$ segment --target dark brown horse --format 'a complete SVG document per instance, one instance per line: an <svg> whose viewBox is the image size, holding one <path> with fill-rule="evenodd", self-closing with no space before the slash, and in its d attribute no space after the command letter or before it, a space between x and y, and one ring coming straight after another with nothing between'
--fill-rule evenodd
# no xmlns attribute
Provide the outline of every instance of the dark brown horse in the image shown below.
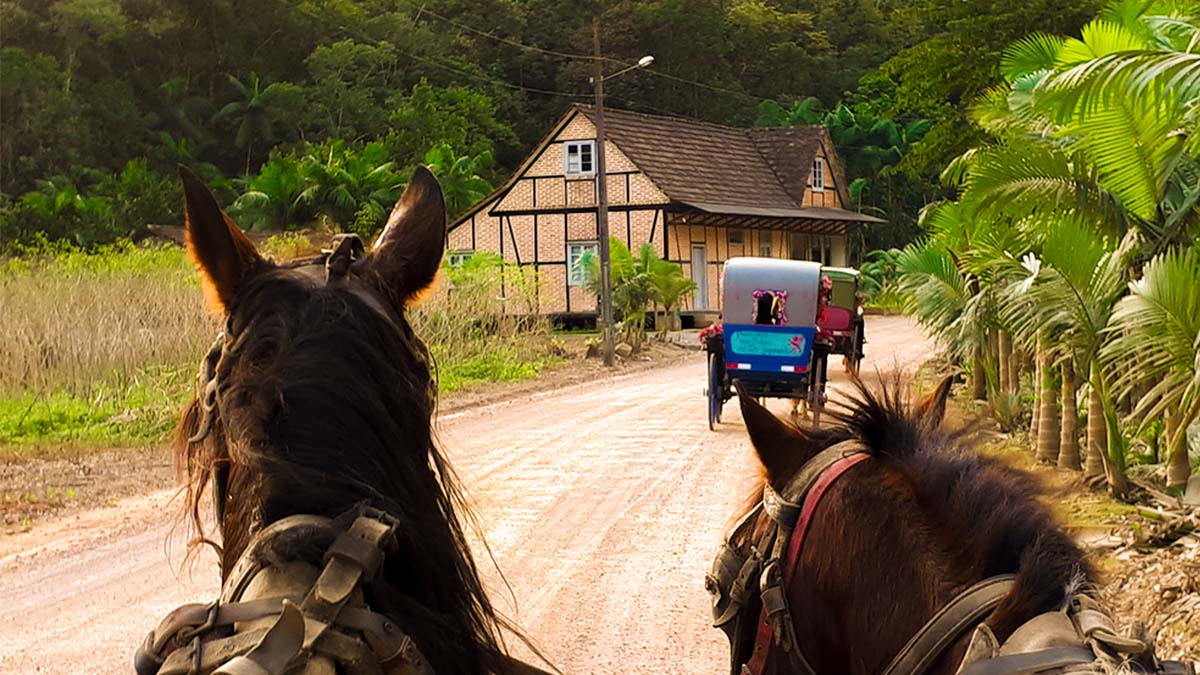
<svg viewBox="0 0 1200 675"><path fill-rule="evenodd" d="M1062 610L1097 580L1094 569L1039 496L1034 477L976 452L962 435L940 430L951 381L945 380L932 397L910 407L893 386L874 394L862 384L849 404L826 429L800 428L779 419L749 397L739 397L750 438L764 470L764 484L757 489L709 577L717 621L730 635L735 675L750 661L748 672L801 673L836 675L955 673L971 647L971 661L998 657L1000 645L1020 642L1029 649L1055 646L1057 657L1077 655L1084 644L1074 645L1075 633ZM990 577L1003 581L987 609L948 637L946 647L932 653L922 669L893 663L911 638L963 591ZM845 465L843 476L827 483L808 520L794 503L792 517L771 517L774 495L803 502L804 495L787 496L796 479L811 480L817 456ZM772 600L760 590L758 571L769 565L772 532L796 535L807 522L792 573L782 576L783 599ZM1099 613L1086 615L1099 622L1090 635L1121 642ZM782 636L772 635L778 619L764 620L773 605L789 617ZM753 545L763 557L763 565L753 569ZM796 644L805 664L783 647ZM756 644L766 657L755 664ZM1035 672L997 669L985 672Z"/></svg>
<svg viewBox="0 0 1200 675"><path fill-rule="evenodd" d="M180 618L151 640L142 660L152 667L172 650L190 648L188 640L206 631L234 646L234 632L281 621L280 598L289 596L326 614L317 624L307 612L304 651L287 659L322 661L321 640L331 643L327 655L372 650L385 661L388 633L407 637L391 643L422 655L418 662L404 664L400 647L382 670L352 670L332 656L302 672L495 673L519 670L504 652L499 618L484 592L459 519L464 508L452 469L436 445L430 426L436 398L430 355L405 318L410 303L432 284L442 259L446 217L441 190L430 172L418 168L370 252L354 237L337 240L334 252L314 260L280 264L264 258L192 173L183 170L187 248L199 272L209 308L225 317L225 331L207 359L204 392L188 404L174 441L177 462L186 475L187 502L193 523L202 537L201 498L208 493L218 505L223 602L197 627ZM357 583L337 607L315 579L324 570L334 583ZM230 575L242 577L236 600L262 602L231 608ZM357 529L378 537L368 545L336 535ZM275 598L269 614L260 608ZM296 525L275 532L279 523Z"/></svg>

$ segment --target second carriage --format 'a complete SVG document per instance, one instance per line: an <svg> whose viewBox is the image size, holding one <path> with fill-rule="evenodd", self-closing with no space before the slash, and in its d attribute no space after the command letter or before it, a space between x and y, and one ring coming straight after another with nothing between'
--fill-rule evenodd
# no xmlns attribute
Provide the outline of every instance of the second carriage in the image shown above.
<svg viewBox="0 0 1200 675"><path fill-rule="evenodd" d="M828 347L817 344L817 318L829 297L822 285L822 266L815 262L745 257L731 259L725 263L721 301L722 323L706 330L703 336L708 358L708 413L710 429L720 422L723 407L739 387L744 395L760 398L785 398L804 403L812 411L814 423L818 423L826 398Z"/></svg>

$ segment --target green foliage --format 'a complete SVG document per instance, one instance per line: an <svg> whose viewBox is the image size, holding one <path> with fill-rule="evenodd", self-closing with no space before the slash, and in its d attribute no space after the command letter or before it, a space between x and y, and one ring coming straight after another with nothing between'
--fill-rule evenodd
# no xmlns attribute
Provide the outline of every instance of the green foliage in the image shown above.
<svg viewBox="0 0 1200 675"><path fill-rule="evenodd" d="M1199 43L1200 11L1176 3L1120 0L1083 28L1078 39L1036 34L1011 44L1000 63L1005 83L988 91L974 106L973 117L994 137L964 153L942 175L961 191L959 201L934 204L923 215L930 239L903 252L898 266L909 309L961 358L986 351L985 334L1003 329L1028 351L1036 344L1052 366L1067 362L1084 378L1104 413L1098 432L1107 434L1106 471L1113 491L1123 494L1130 441L1116 402L1126 395L1136 400L1139 425L1171 409L1185 428L1200 414L1200 390L1195 385L1195 351L1200 329L1195 323L1200 262L1193 245L1200 230L1197 131L1200 88L1191 89L1187 67L1163 66L1165 53L1183 64ZM1181 431L1171 438L1173 465L1169 475L1174 485L1186 480L1186 433Z"/></svg>
<svg viewBox="0 0 1200 675"><path fill-rule="evenodd" d="M929 189L893 170L929 130L930 122L921 118L903 124L880 113L879 101L862 101L849 105L842 103L827 111L815 96L796 99L788 109L773 99L758 104L756 125L762 126L822 125L828 127L836 150L845 167L851 201L855 208L886 218L889 222L883 225L865 227L864 245L869 248L902 246L910 241L915 231L914 213L931 198Z"/></svg>
<svg viewBox="0 0 1200 675"><path fill-rule="evenodd" d="M493 186L480 174L486 174L491 167L493 160L491 152L486 150L474 156L457 156L450 143L440 143L424 154L424 162L438 178L442 188L450 218L457 216L491 192Z"/></svg>
<svg viewBox="0 0 1200 675"><path fill-rule="evenodd" d="M635 255L623 241L613 236L610 240L610 261L613 307L620 320L623 339L634 347L639 347L645 338L647 313L661 304L667 315L682 302L683 297L696 289L696 283L683 274L681 266L662 259L651 244L642 244ZM599 257L588 253L582 259L587 289L599 300L602 288Z"/></svg>
<svg viewBox="0 0 1200 675"><path fill-rule="evenodd" d="M79 246L95 246L114 242L130 234L143 232L146 225L174 221L179 217L182 198L177 182L150 169L144 159L133 159L119 173L108 175L90 171L77 181L70 176L56 176L39 182L38 189L24 194L17 199L0 203L0 252L14 252L24 245L56 240L68 241Z"/></svg>

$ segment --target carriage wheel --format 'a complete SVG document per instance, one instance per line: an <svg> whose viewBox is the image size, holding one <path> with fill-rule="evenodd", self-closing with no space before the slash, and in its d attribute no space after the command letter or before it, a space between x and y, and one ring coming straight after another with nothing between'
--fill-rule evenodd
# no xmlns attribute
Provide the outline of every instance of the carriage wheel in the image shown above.
<svg viewBox="0 0 1200 675"><path fill-rule="evenodd" d="M720 422L720 418L723 405L723 396L724 384L719 373L718 355L710 352L708 366L708 422L710 430L715 430L716 425Z"/></svg>

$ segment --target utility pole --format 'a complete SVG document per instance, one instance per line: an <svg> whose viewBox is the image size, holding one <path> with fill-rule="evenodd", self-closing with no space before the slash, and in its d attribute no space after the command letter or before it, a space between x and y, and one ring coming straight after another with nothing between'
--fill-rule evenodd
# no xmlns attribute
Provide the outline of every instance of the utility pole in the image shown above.
<svg viewBox="0 0 1200 675"><path fill-rule="evenodd" d="M602 340L603 362L605 366L612 367L614 359L612 289L606 169L604 107L604 80L602 69L600 38L600 17L598 13L593 20L594 74L593 78L596 136L595 159L596 163L595 188L597 211L598 248L601 284L600 315L602 326Z"/></svg>

